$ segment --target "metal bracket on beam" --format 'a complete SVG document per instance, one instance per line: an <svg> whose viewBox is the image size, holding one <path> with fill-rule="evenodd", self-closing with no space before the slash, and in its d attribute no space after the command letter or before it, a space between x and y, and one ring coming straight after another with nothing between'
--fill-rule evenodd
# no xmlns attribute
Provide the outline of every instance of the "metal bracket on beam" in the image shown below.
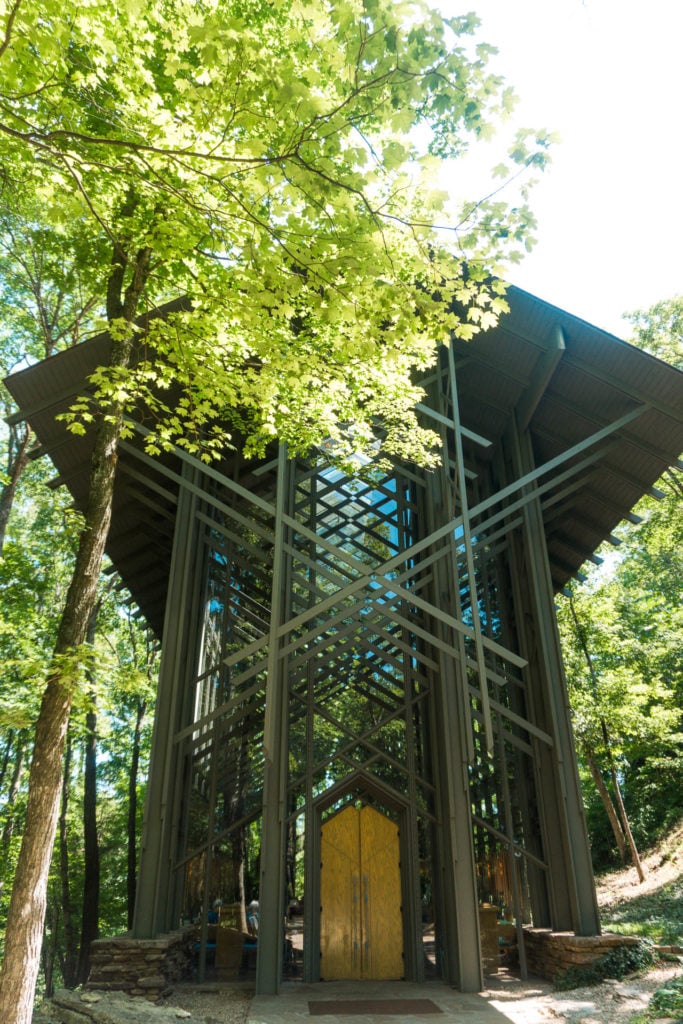
<svg viewBox="0 0 683 1024"><path fill-rule="evenodd" d="M528 387L520 399L517 406L517 417L520 430L526 430L554 373L556 368L566 349L564 332L558 323L551 333L547 349L539 357L533 370Z"/></svg>

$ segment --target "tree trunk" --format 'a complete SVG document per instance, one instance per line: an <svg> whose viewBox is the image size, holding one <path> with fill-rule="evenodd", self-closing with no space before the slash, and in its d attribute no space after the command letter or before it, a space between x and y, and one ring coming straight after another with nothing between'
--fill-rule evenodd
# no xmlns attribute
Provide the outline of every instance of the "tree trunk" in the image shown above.
<svg viewBox="0 0 683 1024"><path fill-rule="evenodd" d="M4 785L5 778L10 760L10 755L12 751L12 746L14 742L14 729L9 729L7 733L5 747L2 758L2 763L0 769L0 790Z"/></svg>
<svg viewBox="0 0 683 1024"><path fill-rule="evenodd" d="M623 800L613 756L607 724L604 718L601 718L601 729L608 760L613 787L621 821L631 854L632 860L641 883L645 880L645 874L633 836L625 806Z"/></svg>
<svg viewBox="0 0 683 1024"><path fill-rule="evenodd" d="M623 827L624 833L627 839L633 863L636 869L640 883L644 882L646 874L639 855L630 826L630 824L623 800L615 766L610 757L610 769L614 791Z"/></svg>
<svg viewBox="0 0 683 1024"><path fill-rule="evenodd" d="M142 724L148 703L140 698L138 701L128 782L127 854L127 907L128 929L132 929L136 894L137 866L137 787L140 753Z"/></svg>
<svg viewBox="0 0 683 1024"><path fill-rule="evenodd" d="M8 914L4 957L0 979L0 1018L4 1024L30 1024L31 1020L45 918L47 882L59 811L62 762L76 674L75 660L85 637L90 616L94 607L101 564L110 523L118 445L123 419L123 405L112 401L98 418L91 464L88 501L74 571L68 592L38 719L30 777L25 827ZM115 244L112 271L108 287L107 306L109 321L121 318L131 323L149 271L149 250L140 251L124 304L119 300L126 266L125 252ZM132 328L112 342L112 366L128 367L135 335Z"/></svg>
<svg viewBox="0 0 683 1024"><path fill-rule="evenodd" d="M85 869L84 870L82 924L77 976L77 984L84 984L87 980L89 971L91 943L99 937L100 860L96 813L97 809L97 785L96 770L97 736L96 732L97 718L95 710L89 710L86 717L86 743L83 810Z"/></svg>
<svg viewBox="0 0 683 1024"><path fill-rule="evenodd" d="M6 818L0 841L0 848L3 868L0 880L0 894L4 888L7 875L7 867L10 849L10 844L15 825L15 816L13 812L13 806L19 791L24 764L25 740L20 732L17 738L16 751L12 777L5 801L5 810Z"/></svg>
<svg viewBox="0 0 683 1024"><path fill-rule="evenodd" d="M84 853L83 911L77 974L77 984L85 984L89 972L91 943L99 937L100 860L97 820L97 716L94 691L90 693L91 704L86 715L86 726L83 813ZM86 641L90 646L94 645L101 600L96 605L90 617Z"/></svg>
<svg viewBox="0 0 683 1024"><path fill-rule="evenodd" d="M57 956L57 941L59 926L59 907L56 899L48 909L49 919L49 942L43 942L41 955L45 988L45 996L50 999L54 993L54 969Z"/></svg>
<svg viewBox="0 0 683 1024"><path fill-rule="evenodd" d="M60 816L58 825L59 833L59 851L60 885L64 940L63 971L63 980L66 988L74 988L77 983L76 971L77 957L77 942L71 893L67 819L70 795L70 782L72 759L72 751L71 736L67 733L62 785Z"/></svg>
<svg viewBox="0 0 683 1024"><path fill-rule="evenodd" d="M90 502L85 528L81 535L76 565L68 593L51 667L38 718L30 776L25 826L8 915L4 958L0 980L0 1018L7 1024L30 1024L46 907L46 888L60 804L62 763L74 682L74 652L83 643L90 610L94 604L101 561L109 525L119 425L103 418L100 423L91 481Z"/></svg>
<svg viewBox="0 0 683 1024"><path fill-rule="evenodd" d="M622 865L626 864L626 842L620 820L597 763L594 753L584 741L582 745L582 753L602 801L614 835Z"/></svg>
<svg viewBox="0 0 683 1024"><path fill-rule="evenodd" d="M16 451L8 467L8 482L0 492L0 554L2 554L7 526L19 479L28 461L28 448L32 434L27 426L21 439L15 440L15 428L11 429L10 440L10 452L12 448L12 441L15 441Z"/></svg>

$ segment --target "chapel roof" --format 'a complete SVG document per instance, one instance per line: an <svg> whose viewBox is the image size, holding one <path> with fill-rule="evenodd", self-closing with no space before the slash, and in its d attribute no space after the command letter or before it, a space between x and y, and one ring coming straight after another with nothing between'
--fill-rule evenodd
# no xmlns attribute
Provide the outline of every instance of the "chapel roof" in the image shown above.
<svg viewBox="0 0 683 1024"><path fill-rule="evenodd" d="M582 466L571 475L547 476L543 504L543 522L554 590L560 591L665 471L683 451L683 373L588 323L513 286L507 296L510 308L496 327L467 343L455 342L458 396L463 426L493 443L476 457L495 459L498 444L513 418L528 429L536 466L548 465L574 447L577 454L561 468ZM157 634L161 636L181 467L180 457L170 452L154 460L143 454L140 441L124 441L120 451L111 530L106 550L126 587ZM28 420L39 441L39 452L48 454L59 473L53 485L66 484L78 508L85 505L92 438L70 434L56 416L70 406L95 368L107 362L110 342L105 332L9 377L6 383L20 410L16 417ZM582 444L603 429L606 437L581 451ZM161 316L180 307L177 301L156 311ZM624 425L610 433L608 428L621 419Z"/></svg>

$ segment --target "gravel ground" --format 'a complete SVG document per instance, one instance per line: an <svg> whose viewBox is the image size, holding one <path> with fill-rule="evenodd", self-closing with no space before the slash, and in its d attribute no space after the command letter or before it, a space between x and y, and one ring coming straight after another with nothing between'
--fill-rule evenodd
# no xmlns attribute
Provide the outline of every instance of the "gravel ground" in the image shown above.
<svg viewBox="0 0 683 1024"><path fill-rule="evenodd" d="M253 986L249 984L220 985L203 984L179 986L165 1001L163 1005L177 1007L189 1011L192 1015L192 1020L200 1024L246 1024L249 1008L253 994Z"/></svg>
<svg viewBox="0 0 683 1024"><path fill-rule="evenodd" d="M549 982L535 980L524 982L518 979L490 984L485 995L497 1009L515 1024L536 1024L540 1022L564 1021L585 1024L626 1024L634 1014L641 1012L646 1008L654 992L674 977L683 975L683 964L672 965L653 970L642 976L628 978L621 981L607 980L597 985L578 988L567 991L555 991ZM666 1024L663 1017L658 1024Z"/></svg>

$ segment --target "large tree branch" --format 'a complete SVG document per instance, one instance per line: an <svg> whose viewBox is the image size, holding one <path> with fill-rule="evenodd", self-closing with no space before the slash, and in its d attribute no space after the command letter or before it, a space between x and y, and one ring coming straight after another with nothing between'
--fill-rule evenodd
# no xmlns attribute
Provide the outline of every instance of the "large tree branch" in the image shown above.
<svg viewBox="0 0 683 1024"><path fill-rule="evenodd" d="M5 29L4 37L2 42L0 45L0 57L2 57L10 44L14 22L22 2L22 0L15 0L15 1L9 13Z"/></svg>
<svg viewBox="0 0 683 1024"><path fill-rule="evenodd" d="M15 138L53 153L64 155L63 150L56 149L49 144L62 139L85 144L89 146L100 146L108 148L122 149L131 152L141 152L158 155L166 158L189 157L204 161L232 165L238 167L260 166L274 164L289 158L292 154L284 153L276 156L256 157L227 156L204 152L185 147L172 148L158 147L145 143L126 139L89 135L69 129L57 129L43 133L36 128L26 131L21 131L4 122L0 122L0 130Z"/></svg>

